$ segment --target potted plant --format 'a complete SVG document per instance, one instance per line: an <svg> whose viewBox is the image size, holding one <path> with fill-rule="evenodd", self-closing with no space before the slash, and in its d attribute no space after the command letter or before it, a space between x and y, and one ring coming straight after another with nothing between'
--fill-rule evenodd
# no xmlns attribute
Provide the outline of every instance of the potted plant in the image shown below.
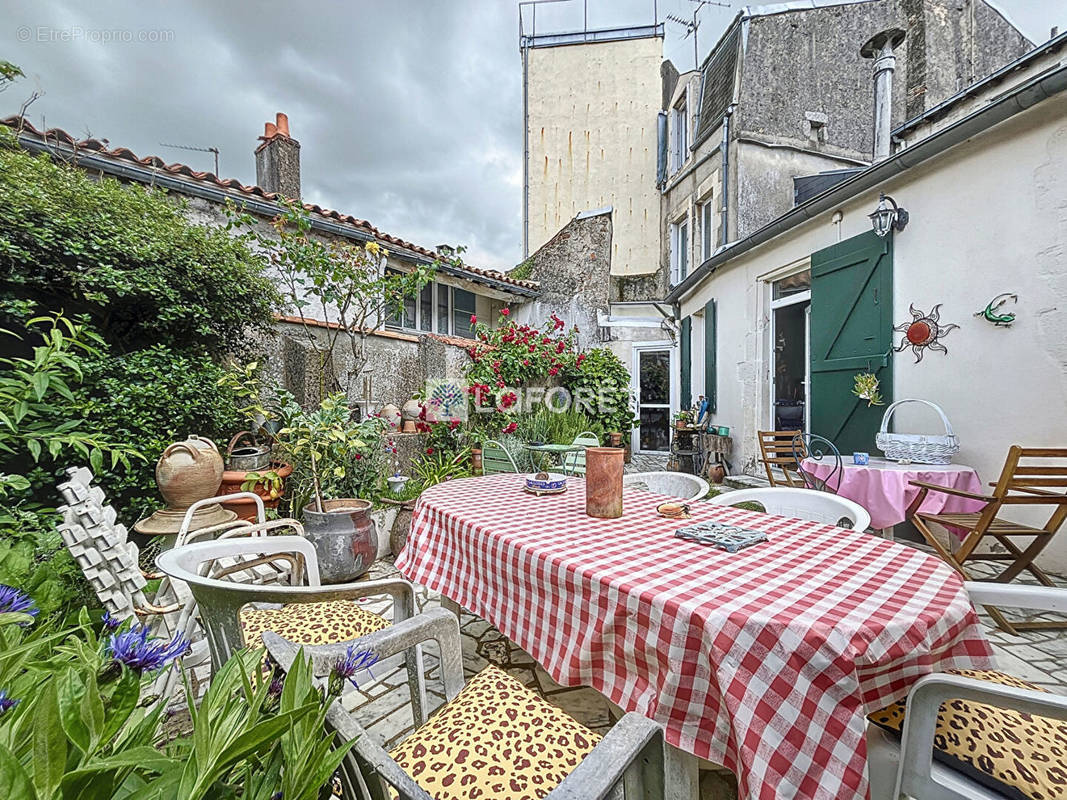
<svg viewBox="0 0 1067 800"><path fill-rule="evenodd" d="M243 366L237 365L218 381L229 388L245 403L238 411L249 421L249 429L238 433L232 438L227 449L226 464L219 493L223 495L241 492L253 492L261 497L266 507L276 509L284 490L284 481L294 471L291 465L274 459L272 443L274 438L271 428L277 429L276 416L262 401L262 386L257 374L260 365L253 361ZM239 519L254 520L256 515L256 505L253 499L238 499L224 502L223 506L237 514ZM241 441L247 437L252 443L241 446Z"/></svg>
<svg viewBox="0 0 1067 800"><path fill-rule="evenodd" d="M370 567L378 554L378 537L371 514L372 502L358 495L372 496L385 466L382 439L386 423L380 417L372 416L356 422L343 392L327 394L316 409L304 410L289 393L281 391L279 448L294 468L289 487L291 514L303 516L306 537L316 546L322 581L326 583L348 582L362 576Z"/></svg>
<svg viewBox="0 0 1067 800"><path fill-rule="evenodd" d="M400 475L399 472L394 472L394 474L388 477L387 481L390 491L396 494L402 494L409 479L409 477Z"/></svg>
<svg viewBox="0 0 1067 800"><path fill-rule="evenodd" d="M674 417L676 428L682 430L690 426L693 421L693 416L691 410L683 410L676 413Z"/></svg>

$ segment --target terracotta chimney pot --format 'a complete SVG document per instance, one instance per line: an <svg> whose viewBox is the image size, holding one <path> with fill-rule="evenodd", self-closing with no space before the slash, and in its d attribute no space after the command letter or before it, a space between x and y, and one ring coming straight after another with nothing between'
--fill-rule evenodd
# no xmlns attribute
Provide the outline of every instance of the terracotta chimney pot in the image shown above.
<svg viewBox="0 0 1067 800"><path fill-rule="evenodd" d="M290 136L289 127L289 122L287 114L280 112L276 112L276 127L278 132L286 136Z"/></svg>
<svg viewBox="0 0 1067 800"><path fill-rule="evenodd" d="M274 123L266 122L265 125L265 130L263 138L268 140L272 138L277 135L278 131L277 127Z"/></svg>

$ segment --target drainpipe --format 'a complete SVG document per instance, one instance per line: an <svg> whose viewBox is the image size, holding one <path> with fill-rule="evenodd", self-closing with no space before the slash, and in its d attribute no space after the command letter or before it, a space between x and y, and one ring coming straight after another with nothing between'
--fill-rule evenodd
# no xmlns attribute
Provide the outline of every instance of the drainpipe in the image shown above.
<svg viewBox="0 0 1067 800"><path fill-rule="evenodd" d="M521 48L523 67L523 135L524 151L523 174L523 207L522 211L523 217L523 260L527 259L529 255L529 160L528 99L528 58L529 48L524 42Z"/></svg>
<svg viewBox="0 0 1067 800"><path fill-rule="evenodd" d="M865 43L860 51L862 57L874 60L874 133L873 162L883 161L890 156L892 118L892 100L893 78L896 60L894 51L905 39L905 30L893 28L878 33Z"/></svg>
<svg viewBox="0 0 1067 800"><path fill-rule="evenodd" d="M736 106L731 104L727 109L724 115L722 124L723 136L721 147L721 182L722 186L721 197L722 201L720 226L721 230L721 245L725 245L729 242L728 219L729 195L729 142L730 120Z"/></svg>

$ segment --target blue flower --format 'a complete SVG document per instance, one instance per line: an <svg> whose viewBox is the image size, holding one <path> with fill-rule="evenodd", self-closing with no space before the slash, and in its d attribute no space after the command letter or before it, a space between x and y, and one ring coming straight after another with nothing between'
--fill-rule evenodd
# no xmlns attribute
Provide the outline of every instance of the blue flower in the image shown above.
<svg viewBox="0 0 1067 800"><path fill-rule="evenodd" d="M0 715L13 708L21 701L19 699L11 698L8 695L6 689L0 689Z"/></svg>
<svg viewBox="0 0 1067 800"><path fill-rule="evenodd" d="M331 670L330 686L337 694L344 681L350 682L354 687L359 688L355 676L358 671L365 669L372 678L374 677L369 668L378 662L380 656L369 650L362 650L356 651L353 645L349 645L346 651L346 655L337 660Z"/></svg>
<svg viewBox="0 0 1067 800"><path fill-rule="evenodd" d="M21 613L36 617L40 611L31 597L20 590L0 583L0 613ZM30 623L23 623L24 627Z"/></svg>
<svg viewBox="0 0 1067 800"><path fill-rule="evenodd" d="M134 625L130 630L112 635L107 643L107 649L113 659L140 673L157 670L162 668L183 655L190 649L190 644L180 632L171 641L155 638L149 641L147 627Z"/></svg>
<svg viewBox="0 0 1067 800"><path fill-rule="evenodd" d="M106 610L102 616L102 622L106 630L112 632L117 631L122 624L123 620L117 618L108 613Z"/></svg>

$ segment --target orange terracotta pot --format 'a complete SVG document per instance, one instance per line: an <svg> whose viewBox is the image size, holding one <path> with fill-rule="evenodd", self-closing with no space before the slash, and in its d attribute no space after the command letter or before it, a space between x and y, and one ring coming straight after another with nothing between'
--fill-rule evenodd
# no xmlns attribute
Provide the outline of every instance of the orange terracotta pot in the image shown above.
<svg viewBox="0 0 1067 800"><path fill-rule="evenodd" d="M221 495L237 493L242 491L241 486L247 479L249 471L233 470L224 470L222 478L222 482L218 492ZM256 505L254 500L247 498L223 502L223 507L237 514L238 518L244 520L254 521L256 517ZM280 497L271 498L268 489L259 484L254 490L256 494L260 496L267 508L274 509L279 505ZM273 463L267 469L276 471L283 482L282 490L284 491L284 479L293 473L292 465ZM268 470L259 470L263 472Z"/></svg>
<svg viewBox="0 0 1067 800"><path fill-rule="evenodd" d="M622 491L623 463L624 452L621 448L599 447L588 447L586 451L586 485L587 515L599 518L611 519L621 517L623 513Z"/></svg>

